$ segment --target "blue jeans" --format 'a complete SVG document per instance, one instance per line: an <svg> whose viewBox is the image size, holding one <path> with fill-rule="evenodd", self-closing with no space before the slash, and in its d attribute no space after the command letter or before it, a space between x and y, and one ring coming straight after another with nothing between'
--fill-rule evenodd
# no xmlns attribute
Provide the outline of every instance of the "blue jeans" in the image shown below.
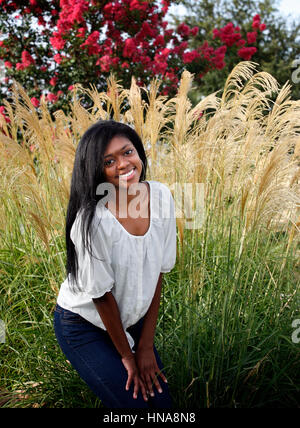
<svg viewBox="0 0 300 428"><path fill-rule="evenodd" d="M172 408L171 399L169 394L168 385L158 377L163 392L159 394L154 385L153 390L156 397L149 397L148 402L144 401L140 389L136 399L133 398L133 381L128 392L125 389L127 378L127 372L121 360L120 355L113 344L107 331L97 327L83 318L79 315L72 312L61 307L57 303L54 313L54 328L57 340L64 354L81 377L95 394L96 396L100 398L104 406L110 408ZM137 344L139 339L143 322L143 317L139 322L127 329ZM163 365L154 345L154 351L159 369L163 370Z"/></svg>

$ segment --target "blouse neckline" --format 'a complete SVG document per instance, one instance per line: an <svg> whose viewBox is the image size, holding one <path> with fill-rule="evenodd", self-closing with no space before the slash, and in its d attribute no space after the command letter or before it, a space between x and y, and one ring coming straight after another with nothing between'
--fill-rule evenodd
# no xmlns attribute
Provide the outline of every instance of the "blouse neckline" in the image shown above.
<svg viewBox="0 0 300 428"><path fill-rule="evenodd" d="M144 182L148 183L149 185L149 189L150 209L150 217L149 226L147 230L144 235L135 235L128 232L127 230L119 221L113 214L110 210L103 205L104 209L109 212L109 216L110 214L115 220L121 229L129 236L135 238L145 238L150 232L150 230L152 226L152 191L150 183L150 181L145 180Z"/></svg>

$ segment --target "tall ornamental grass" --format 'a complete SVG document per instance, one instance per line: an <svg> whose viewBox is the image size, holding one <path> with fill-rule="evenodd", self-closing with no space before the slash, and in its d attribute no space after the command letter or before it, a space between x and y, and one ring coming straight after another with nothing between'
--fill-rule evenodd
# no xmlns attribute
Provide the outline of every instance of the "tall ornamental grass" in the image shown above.
<svg viewBox="0 0 300 428"><path fill-rule="evenodd" d="M193 108L187 95L192 89L192 76L187 72L183 73L177 95L171 99L159 95L159 82L155 79L148 89L138 87L133 77L130 89L125 89L112 76L107 83L107 91L99 93L92 85L89 89L77 85L74 90L70 116L58 110L52 118L45 102L36 110L23 88L16 82L11 103L5 102L9 123L1 116L0 155L0 265L1 285L0 318L5 326L5 343L0 343L0 404L5 407L101 407L101 401L96 399L66 360L57 344L52 327L53 310L60 285L65 278L66 257L64 227L75 149L81 136L89 126L99 119L113 119L133 125L142 138L149 160L148 180L157 180L169 185L176 201L178 250L176 266L172 272L164 276L164 287L157 329L156 344L162 356L175 407L189 408L216 407L299 407L299 372L300 336L292 325L299 318L299 230L300 101L290 100L290 85L281 87L269 73L256 71L256 63L244 61L238 64L231 72L222 91L211 94ZM179 203L180 191L188 182L195 193L183 204ZM82 94L88 95L94 104L88 111L81 103ZM191 209L192 217L202 220L188 228L187 207ZM196 211L197 196L202 201L201 210Z"/></svg>

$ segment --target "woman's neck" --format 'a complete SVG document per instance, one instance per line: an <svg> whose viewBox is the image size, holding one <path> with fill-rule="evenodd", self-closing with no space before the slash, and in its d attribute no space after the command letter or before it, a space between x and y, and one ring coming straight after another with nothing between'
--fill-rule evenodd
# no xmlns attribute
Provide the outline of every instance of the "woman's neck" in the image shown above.
<svg viewBox="0 0 300 428"><path fill-rule="evenodd" d="M136 187L134 186L127 188L116 188L115 196L114 200L110 200L105 206L111 210L117 217L127 218L131 211L136 209L139 212L144 209L148 208L149 197L148 184L139 182Z"/></svg>

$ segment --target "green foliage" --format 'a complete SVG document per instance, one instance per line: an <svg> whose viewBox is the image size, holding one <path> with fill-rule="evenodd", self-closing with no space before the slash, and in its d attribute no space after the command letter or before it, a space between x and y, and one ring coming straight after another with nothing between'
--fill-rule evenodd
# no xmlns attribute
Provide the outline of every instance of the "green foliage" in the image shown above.
<svg viewBox="0 0 300 428"><path fill-rule="evenodd" d="M266 24L266 30L262 33L258 33L256 46L258 51L253 55L252 60L260 65L260 69L273 75L281 86L288 81L292 87L292 99L300 99L300 84L292 81L293 61L300 58L300 42L299 38L300 22L294 21L288 23L279 13L275 2L270 0L257 0L253 1L245 0L183 0L178 3L186 7L187 12L184 17L172 16L176 23L183 21L192 26L199 25L199 34L192 43L192 48L206 40L213 46L217 43L213 38L213 28L219 28L232 21L234 25L239 26L244 36L251 31L251 18L256 14L261 15L261 21ZM230 70L241 60L231 49L225 56L226 66L221 70L214 70L204 76L199 85L194 84L195 90L192 98L196 103L201 95L206 95L223 87Z"/></svg>
<svg viewBox="0 0 300 428"><path fill-rule="evenodd" d="M246 242L242 255L238 256L241 231L238 220L218 222L211 219L201 231L186 231L184 244L185 252L179 255L175 269L164 277L164 288L156 337L156 343L164 363L175 408L232 407L296 407L299 390L299 346L291 341L291 321L300 317L296 292L299 287L295 274L296 246L292 247L287 254L284 249L287 237L283 234L278 236L265 230L259 230ZM38 246L33 254L20 248L16 241L14 248L2 249L0 256L1 271L0 314L6 325L6 343L1 345L1 393L4 407L101 407L101 402L95 397L66 360L55 339L52 322L56 295L50 284L56 283L57 288L63 279L55 248L50 254ZM63 241L62 236L57 242L61 248ZM286 263L284 270L280 269L285 259Z"/></svg>

